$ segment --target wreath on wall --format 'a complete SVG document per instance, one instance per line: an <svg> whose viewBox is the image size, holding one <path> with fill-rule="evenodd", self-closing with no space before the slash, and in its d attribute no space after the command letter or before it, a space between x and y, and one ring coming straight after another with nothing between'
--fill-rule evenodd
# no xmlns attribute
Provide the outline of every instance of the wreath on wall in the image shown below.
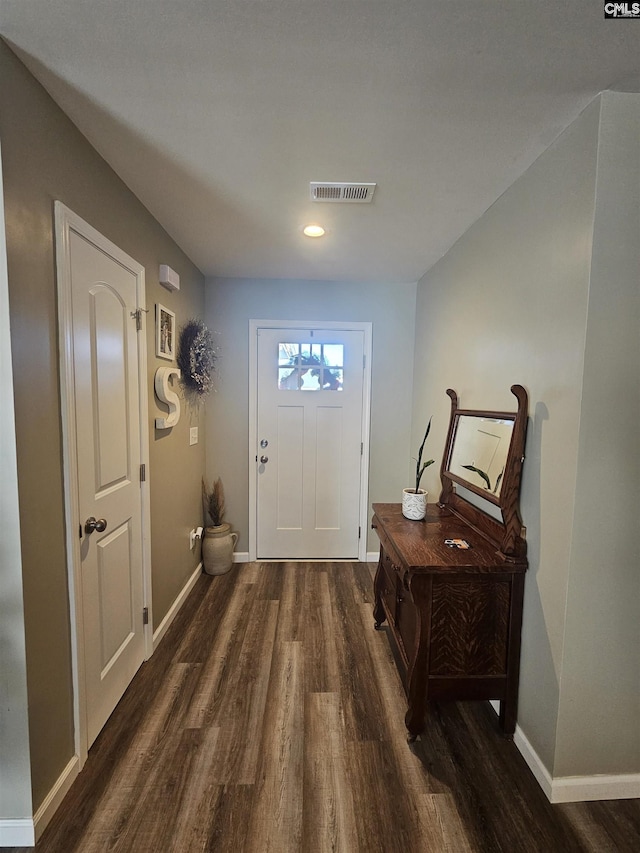
<svg viewBox="0 0 640 853"><path fill-rule="evenodd" d="M186 322L180 332L177 355L177 365L181 372L181 383L186 394L196 401L200 401L213 387L213 373L217 357L217 353L212 334L202 321L197 319L191 319Z"/></svg>

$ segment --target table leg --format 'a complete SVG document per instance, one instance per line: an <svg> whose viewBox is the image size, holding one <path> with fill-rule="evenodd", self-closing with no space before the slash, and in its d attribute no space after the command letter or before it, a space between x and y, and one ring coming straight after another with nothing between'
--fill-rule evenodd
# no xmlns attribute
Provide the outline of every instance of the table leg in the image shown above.
<svg viewBox="0 0 640 853"><path fill-rule="evenodd" d="M386 616L382 602L382 591L384 579L384 575L382 567L382 549L381 547L379 560L374 583L374 588L375 600L373 613L375 622L373 627L377 630L381 630L382 626L386 619Z"/></svg>

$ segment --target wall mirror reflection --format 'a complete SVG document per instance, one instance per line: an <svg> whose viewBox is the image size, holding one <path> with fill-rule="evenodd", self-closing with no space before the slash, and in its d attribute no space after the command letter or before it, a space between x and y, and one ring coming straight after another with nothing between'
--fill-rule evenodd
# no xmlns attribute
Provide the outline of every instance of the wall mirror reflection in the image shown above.
<svg viewBox="0 0 640 853"><path fill-rule="evenodd" d="M523 386L515 384L510 389L517 400L517 412L505 411L460 409L456 392L452 389L446 389L451 402L451 413L449 427L441 469L442 489L439 502L441 507L449 507L453 513L475 525L489 524L488 517L496 519L492 533L502 555L509 558L527 553L519 507L520 484L528 417L528 394ZM495 514L486 505L473 503L468 491L499 507L503 522L499 524ZM462 493L458 493L456 485L462 486Z"/></svg>
<svg viewBox="0 0 640 853"><path fill-rule="evenodd" d="M500 495L513 431L514 419L502 417L498 418L465 414L457 415L450 462L448 468L450 473L460 481L465 481L479 490L485 497L497 499Z"/></svg>

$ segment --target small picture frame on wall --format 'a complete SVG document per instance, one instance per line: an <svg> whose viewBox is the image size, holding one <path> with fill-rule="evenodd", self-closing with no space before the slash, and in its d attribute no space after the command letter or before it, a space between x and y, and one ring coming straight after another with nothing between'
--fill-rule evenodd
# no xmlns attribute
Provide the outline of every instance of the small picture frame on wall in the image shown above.
<svg viewBox="0 0 640 853"><path fill-rule="evenodd" d="M176 345L175 313L158 303L156 303L156 356L162 358L173 361L175 359Z"/></svg>

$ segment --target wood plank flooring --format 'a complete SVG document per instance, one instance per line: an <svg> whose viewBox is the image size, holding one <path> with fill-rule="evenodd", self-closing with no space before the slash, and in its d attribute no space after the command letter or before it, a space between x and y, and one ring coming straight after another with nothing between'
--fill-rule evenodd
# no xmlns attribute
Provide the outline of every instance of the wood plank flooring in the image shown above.
<svg viewBox="0 0 640 853"><path fill-rule="evenodd" d="M151 660L144 664L90 752L88 763L35 848L38 853L197 853L201 851L233 851L237 853L468 853L472 851L621 853L640 850L640 799L550 806L513 744L502 738L488 703L442 703L431 706L426 733L409 749L403 722L406 704L385 633L373 631L371 565L355 563L262 563L236 565L229 574L214 578L203 575Z"/></svg>

